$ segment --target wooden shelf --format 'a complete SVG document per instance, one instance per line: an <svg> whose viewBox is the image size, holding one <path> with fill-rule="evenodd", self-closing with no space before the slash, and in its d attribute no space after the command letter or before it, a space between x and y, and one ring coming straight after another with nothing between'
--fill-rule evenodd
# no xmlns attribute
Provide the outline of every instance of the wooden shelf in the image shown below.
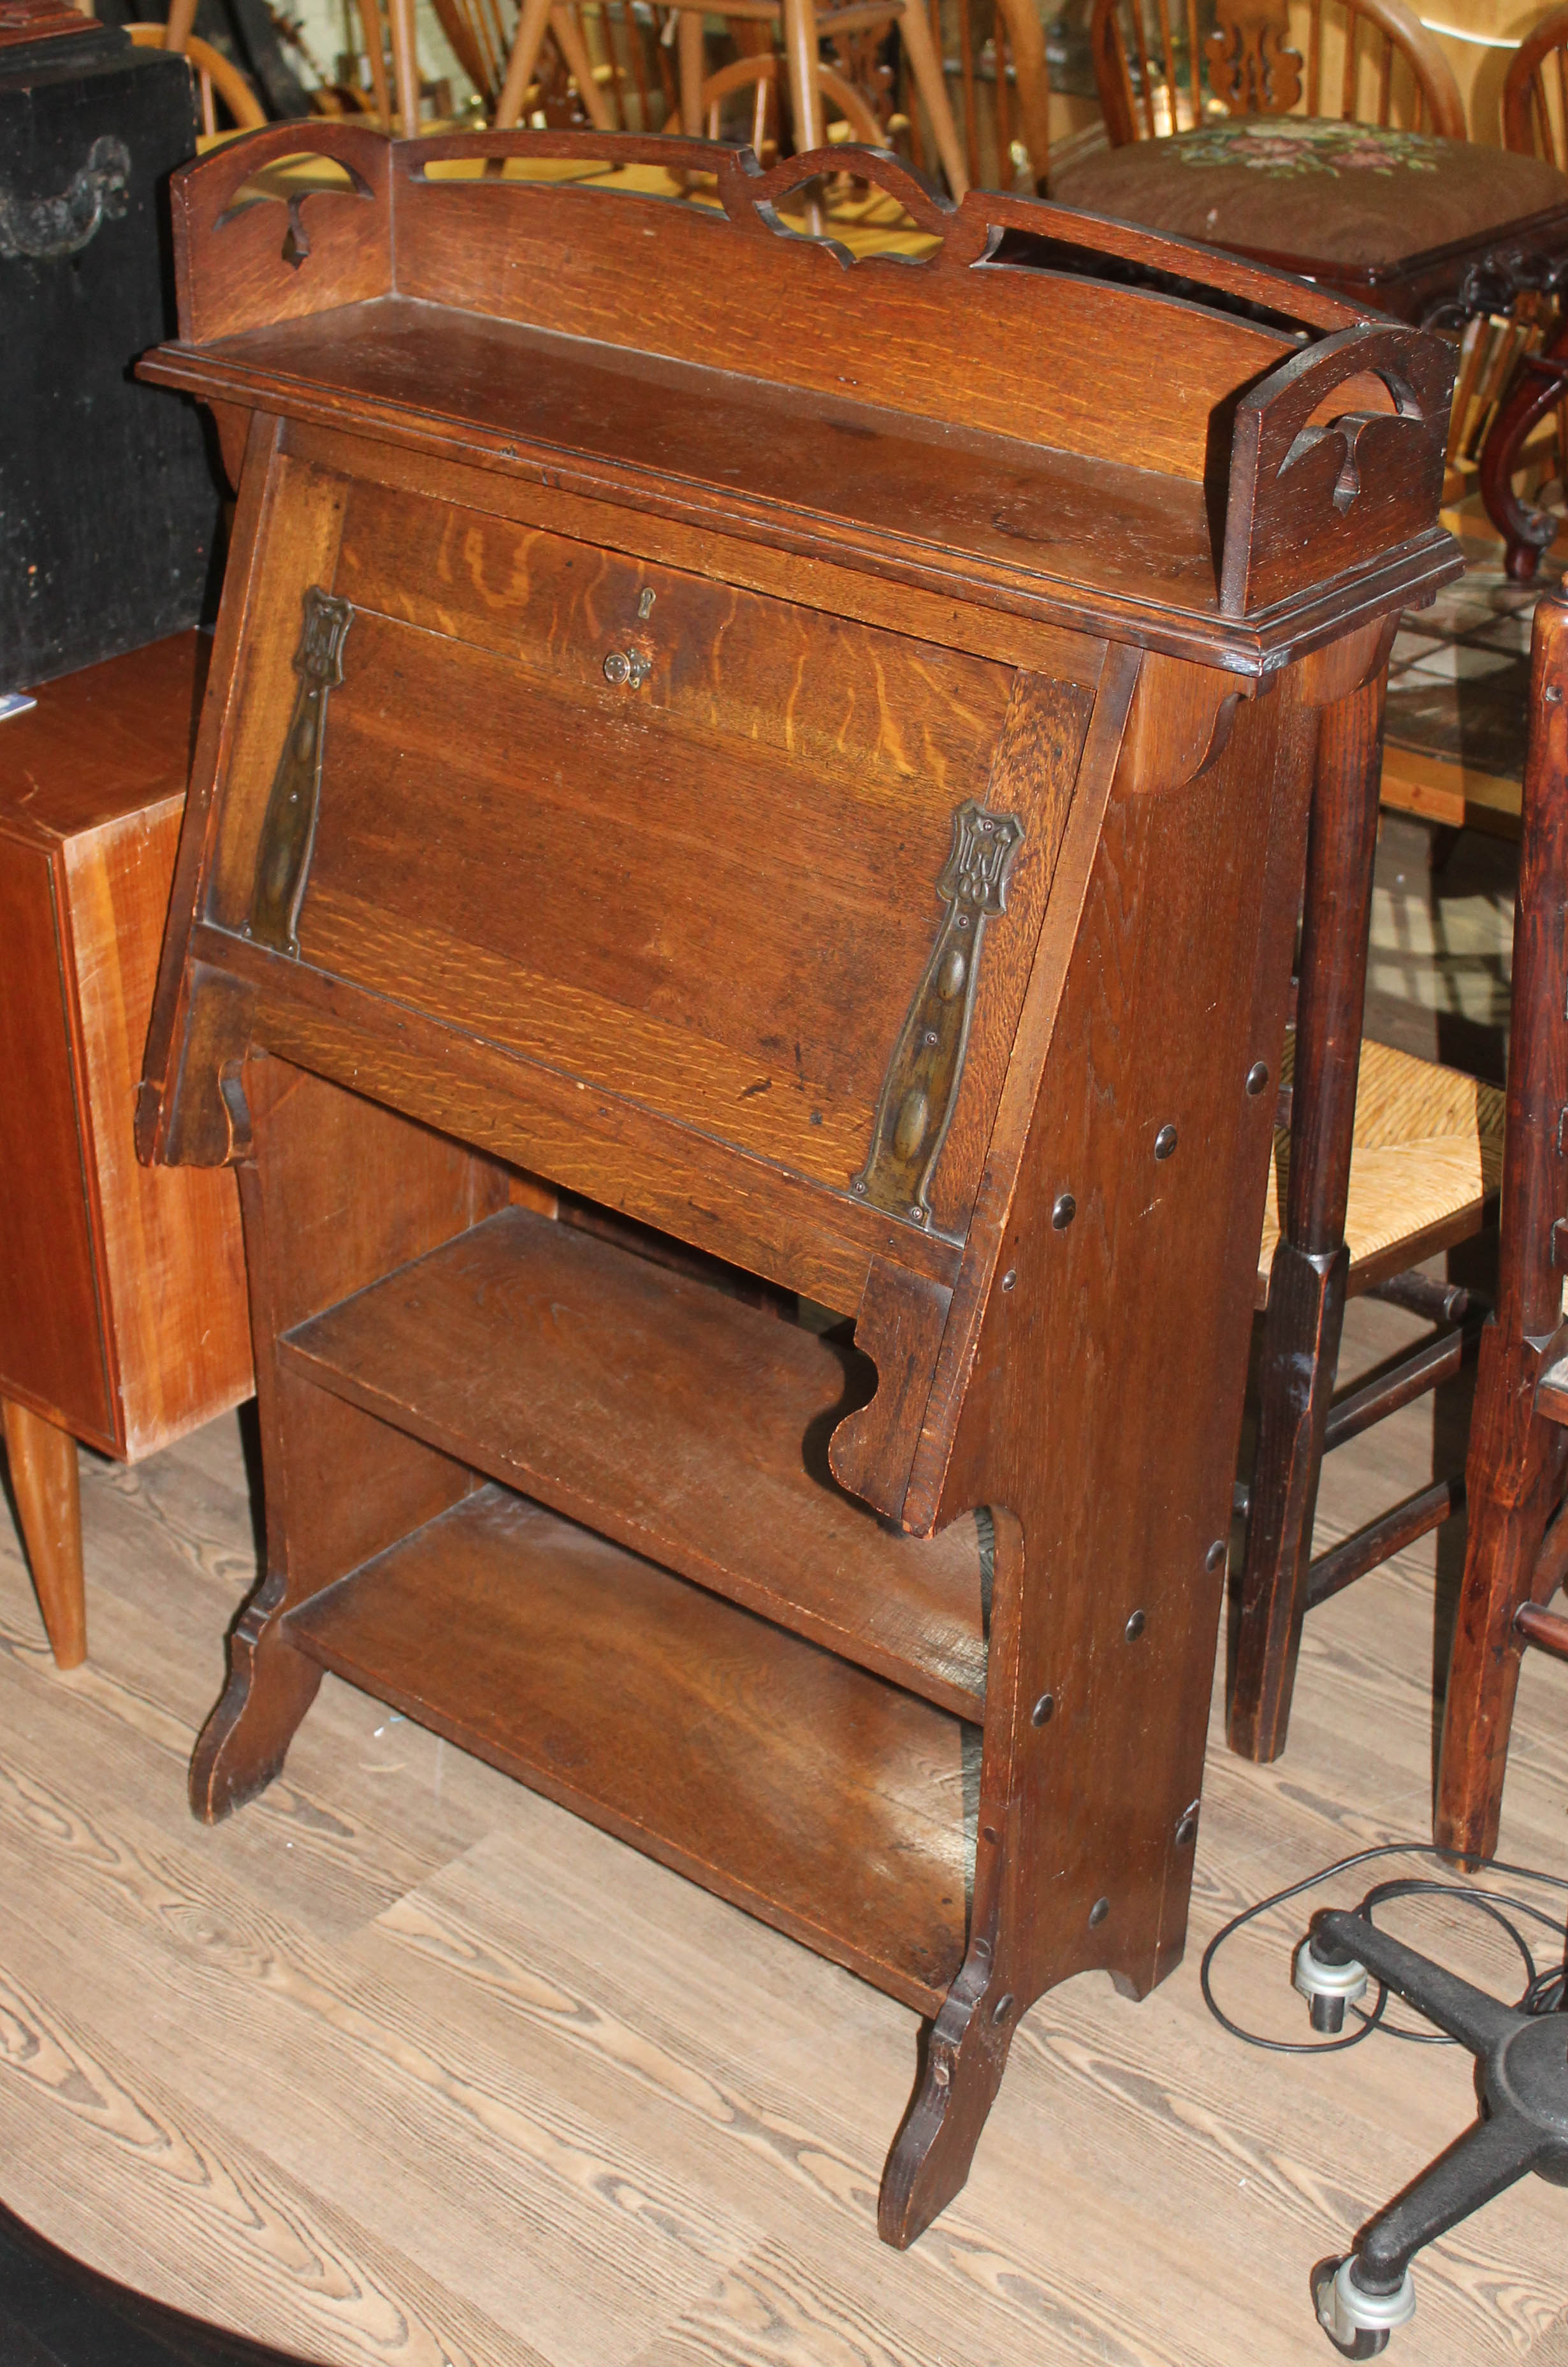
<svg viewBox="0 0 1568 2367"><path fill-rule="evenodd" d="M882 407L586 340L397 295L249 331L223 341L222 368L236 388L329 426L345 402L377 407L393 430L417 418L426 437L469 446L477 436L496 439L519 470L535 459L573 490L604 492L630 471L645 485L659 471L685 491L681 505L736 525L743 512L782 513L836 532L888 537L904 549L924 546L950 570L959 561L984 579L1072 582L1213 617L1217 611L1211 531L1201 482L1122 461L1089 458L1013 436L932 424ZM570 463L561 452L561 421L573 423Z"/></svg>
<svg viewBox="0 0 1568 2367"><path fill-rule="evenodd" d="M304 1378L650 1558L974 1721L983 1716L986 1661L980 1555L975 1523L966 1515L930 1541L902 1535L831 1480L826 1444L838 1419L870 1393L866 1362L803 1330L582 1232L522 1209L506 1210L285 1336L282 1361Z"/></svg>
<svg viewBox="0 0 1568 2367"><path fill-rule="evenodd" d="M499 1487L488 1486L287 1616L288 1639L307 1655L570 1809L864 1976L923 2014L936 2013L964 1956L968 1875L962 1724L939 1710Z"/></svg>

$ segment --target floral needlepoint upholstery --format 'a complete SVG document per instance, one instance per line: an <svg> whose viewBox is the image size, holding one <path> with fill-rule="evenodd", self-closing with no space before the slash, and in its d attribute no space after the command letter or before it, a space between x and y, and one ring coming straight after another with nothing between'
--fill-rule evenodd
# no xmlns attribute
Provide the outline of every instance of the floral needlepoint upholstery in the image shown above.
<svg viewBox="0 0 1568 2367"><path fill-rule="evenodd" d="M1406 170L1434 172L1444 142L1433 137L1397 129L1382 130L1353 122L1265 116L1223 124L1187 136L1179 141L1179 161L1187 167L1210 168L1236 164L1274 176L1367 172L1389 176Z"/></svg>
<svg viewBox="0 0 1568 2367"><path fill-rule="evenodd" d="M1242 117L1172 137L1138 141L1077 160L1051 177L1051 197L1066 206L1314 270L1326 265L1384 267L1455 242L1475 238L1568 201L1568 179L1534 157L1408 131L1303 117Z"/></svg>

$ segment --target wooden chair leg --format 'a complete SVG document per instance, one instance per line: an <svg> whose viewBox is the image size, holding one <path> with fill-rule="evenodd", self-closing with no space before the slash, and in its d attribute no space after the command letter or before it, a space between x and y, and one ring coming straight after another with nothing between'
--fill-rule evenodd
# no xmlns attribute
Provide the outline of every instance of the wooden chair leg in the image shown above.
<svg viewBox="0 0 1568 2367"><path fill-rule="evenodd" d="M1335 1383L1348 1266L1344 1237L1364 997L1378 810L1384 672L1324 712L1310 832L1292 1118L1291 1168L1284 1224L1272 1265L1265 1333L1260 1422L1242 1580L1239 1637L1229 1722L1231 1748L1255 1761L1272 1761L1284 1748L1305 1603L1305 1582L1328 1407Z"/></svg>
<svg viewBox="0 0 1568 2367"><path fill-rule="evenodd" d="M1 1401L11 1478L35 1589L55 1660L62 1669L75 1668L85 1659L85 1623L77 1449L73 1436L20 1404L8 1399Z"/></svg>
<svg viewBox="0 0 1568 2367"><path fill-rule="evenodd" d="M824 145L826 135L818 72L818 38L814 0L783 0L784 46L791 107L794 142L796 153L806 153Z"/></svg>
<svg viewBox="0 0 1568 2367"><path fill-rule="evenodd" d="M523 0L507 70L493 118L493 129L513 128L520 121L525 99L536 74L539 53L551 16L552 0Z"/></svg>
<svg viewBox="0 0 1568 2367"><path fill-rule="evenodd" d="M682 8L677 29L679 85L682 130L686 136L695 138L703 135L701 90L704 77L704 21L702 14L695 8Z"/></svg>
<svg viewBox="0 0 1568 2367"><path fill-rule="evenodd" d="M597 81L586 40L570 8L557 5L550 11L550 25L569 69L576 82L583 108L594 128L607 131L615 129L609 104Z"/></svg>
<svg viewBox="0 0 1568 2367"><path fill-rule="evenodd" d="M1524 1603L1549 1598L1560 1580L1562 1552L1541 1552L1548 1521L1562 1489L1568 1451L1568 1433L1532 1412L1539 1359L1529 1347L1510 1343L1494 1323L1483 1335L1467 1467L1468 1540L1444 1705L1434 1831L1436 1844L1476 1866L1495 1853L1510 1730L1523 1643L1514 1622Z"/></svg>
<svg viewBox="0 0 1568 2367"><path fill-rule="evenodd" d="M1049 84L1043 20L1033 0L998 0L1016 76L1022 133L1037 188L1043 193L1048 186L1050 139L1049 112Z"/></svg>
<svg viewBox="0 0 1568 2367"><path fill-rule="evenodd" d="M922 0L907 0L898 18L900 37L905 45L917 91L926 105L934 140L954 201L959 203L967 193L969 183L955 124L948 100L940 61Z"/></svg>
<svg viewBox="0 0 1568 2367"><path fill-rule="evenodd" d="M413 0L388 0L388 20L389 32L398 119L397 128L403 138L417 138L420 129L421 88L414 26Z"/></svg>

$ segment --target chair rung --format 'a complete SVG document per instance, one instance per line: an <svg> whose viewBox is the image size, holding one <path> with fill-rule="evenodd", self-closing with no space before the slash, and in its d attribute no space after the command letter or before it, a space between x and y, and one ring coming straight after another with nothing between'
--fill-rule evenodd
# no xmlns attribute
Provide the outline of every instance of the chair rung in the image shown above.
<svg viewBox="0 0 1568 2367"><path fill-rule="evenodd" d="M1490 1302L1481 1294L1461 1285L1437 1280L1416 1269L1410 1269L1371 1285L1364 1295L1438 1323L1458 1324L1490 1312Z"/></svg>
<svg viewBox="0 0 1568 2367"><path fill-rule="evenodd" d="M1365 1575L1458 1511L1464 1502L1464 1481L1457 1477L1434 1483L1358 1531L1309 1566L1305 1607L1312 1609Z"/></svg>
<svg viewBox="0 0 1568 2367"><path fill-rule="evenodd" d="M1526 1642L1558 1658L1568 1659L1568 1619L1550 1613L1532 1603L1521 1606L1516 1615L1516 1625Z"/></svg>
<svg viewBox="0 0 1568 2367"><path fill-rule="evenodd" d="M1455 1376L1479 1342L1479 1329L1453 1331L1425 1342L1392 1369L1351 1393L1331 1408L1325 1425L1324 1445L1325 1454L1357 1435L1390 1413L1409 1403Z"/></svg>

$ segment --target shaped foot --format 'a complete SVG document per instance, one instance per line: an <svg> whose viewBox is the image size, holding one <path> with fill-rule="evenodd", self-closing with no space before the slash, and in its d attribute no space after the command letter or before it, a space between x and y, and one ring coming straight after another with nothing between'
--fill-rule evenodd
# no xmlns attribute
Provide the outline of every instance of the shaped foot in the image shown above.
<svg viewBox="0 0 1568 2367"><path fill-rule="evenodd" d="M1021 2006L993 1976L992 1950L985 1940L976 1941L931 2031L923 2073L884 2171L877 2221L882 2240L904 2249L917 2239L965 2183L976 2146L1001 2079Z"/></svg>
<svg viewBox="0 0 1568 2367"><path fill-rule="evenodd" d="M279 1631L287 1581L281 1572L268 1575L242 1614L231 1637L229 1678L223 1693L209 1718L197 1745L190 1770L189 1795L193 1814L203 1822L214 1823L261 1792L282 1769L290 1743L320 1685L321 1670L293 1648Z"/></svg>

